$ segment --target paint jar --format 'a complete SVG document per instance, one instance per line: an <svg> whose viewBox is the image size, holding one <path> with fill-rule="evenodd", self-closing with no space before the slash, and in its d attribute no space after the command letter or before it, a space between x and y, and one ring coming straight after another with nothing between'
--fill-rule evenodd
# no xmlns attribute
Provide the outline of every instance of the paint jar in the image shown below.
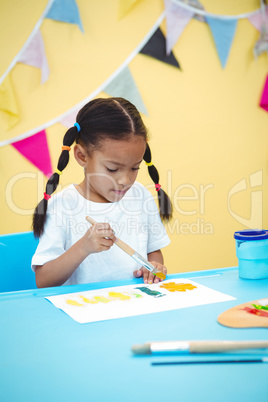
<svg viewBox="0 0 268 402"><path fill-rule="evenodd" d="M263 279L268 278L268 230L242 230L234 233L234 237L236 241L236 254L238 259L239 277L246 279Z"/></svg>

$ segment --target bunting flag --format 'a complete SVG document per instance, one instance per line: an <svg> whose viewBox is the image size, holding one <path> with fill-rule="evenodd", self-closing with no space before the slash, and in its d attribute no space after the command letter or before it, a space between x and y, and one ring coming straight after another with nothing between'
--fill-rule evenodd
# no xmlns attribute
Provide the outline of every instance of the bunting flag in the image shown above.
<svg viewBox="0 0 268 402"><path fill-rule="evenodd" d="M255 13L254 14L249 16L248 19L254 26L256 29L260 31L263 23L263 18L261 10L257 10L259 11ZM268 6L266 6L265 9L265 19L268 23Z"/></svg>
<svg viewBox="0 0 268 402"><path fill-rule="evenodd" d="M146 44L140 51L141 54L147 55L149 56L176 67L180 69L181 68L172 51L168 56L166 53L166 39L160 28L158 28Z"/></svg>
<svg viewBox="0 0 268 402"><path fill-rule="evenodd" d="M190 6L199 10L205 11L205 9L201 3L197 0L181 0L181 2L185 4ZM194 13L193 18L197 20L202 22L206 22L205 17L199 13Z"/></svg>
<svg viewBox="0 0 268 402"><path fill-rule="evenodd" d="M225 20L219 18L209 17L207 15L206 19L208 23L212 33L217 50L220 61L223 68L224 68L227 62L230 50L232 44L236 29L237 23L237 19L233 19Z"/></svg>
<svg viewBox="0 0 268 402"><path fill-rule="evenodd" d="M253 52L254 53L254 57L256 58L261 54L265 52L267 52L268 54L268 23L267 12L267 8L265 7L264 0L262 0L261 3L261 8L259 13L257 13L258 17L257 23L259 27L260 32L260 36L258 40L255 44Z"/></svg>
<svg viewBox="0 0 268 402"><path fill-rule="evenodd" d="M4 114L6 118L7 124L7 128L10 129L18 123L19 119L19 109L18 107L14 89L13 90L13 85L11 79L10 74L8 74L5 79L0 86L0 109Z"/></svg>
<svg viewBox="0 0 268 402"><path fill-rule="evenodd" d="M256 43L255 44L253 52L254 53L254 57L256 58L261 54L265 52L268 54L268 30L266 26L264 24L261 28L260 37Z"/></svg>
<svg viewBox="0 0 268 402"><path fill-rule="evenodd" d="M76 117L79 110L80 109L75 109L77 110L72 111L67 115L59 120L59 123L63 125L64 127L69 128L73 126L76 121Z"/></svg>
<svg viewBox="0 0 268 402"><path fill-rule="evenodd" d="M108 84L104 89L104 91L111 96L118 97L122 97L126 99L135 105L140 112L148 116L148 113L136 84L130 71L127 65L116 77L115 77L113 81Z"/></svg>
<svg viewBox="0 0 268 402"><path fill-rule="evenodd" d="M119 0L118 18L119 20L123 18L133 7L135 4L139 2L139 0Z"/></svg>
<svg viewBox="0 0 268 402"><path fill-rule="evenodd" d="M192 18L194 14L193 12L186 9L173 2L173 0L165 0L166 20L167 33L166 42L166 52L168 56L170 54L175 44L178 40L180 36L189 22Z"/></svg>
<svg viewBox="0 0 268 402"><path fill-rule="evenodd" d="M20 56L18 62L35 67L40 68L41 70L41 82L42 84L47 81L49 74L49 69L47 61L43 39L39 29L33 37L31 41Z"/></svg>
<svg viewBox="0 0 268 402"><path fill-rule="evenodd" d="M45 130L43 130L30 137L17 142L11 144L14 148L48 177L50 177L52 173L52 169L49 151Z"/></svg>
<svg viewBox="0 0 268 402"><path fill-rule="evenodd" d="M84 31L78 7L75 0L54 0L54 1L51 7L45 17L46 18L62 22L70 23L78 25L82 33Z"/></svg>
<svg viewBox="0 0 268 402"><path fill-rule="evenodd" d="M260 102L260 107L264 109L264 110L268 112L268 76L267 74L265 84L263 90Z"/></svg>

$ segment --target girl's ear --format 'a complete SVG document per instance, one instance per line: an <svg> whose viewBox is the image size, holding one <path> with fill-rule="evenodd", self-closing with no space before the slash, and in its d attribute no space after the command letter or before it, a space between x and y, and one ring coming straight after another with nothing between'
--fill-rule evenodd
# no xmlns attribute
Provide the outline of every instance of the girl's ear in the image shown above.
<svg viewBox="0 0 268 402"><path fill-rule="evenodd" d="M79 164L80 166L84 167L87 161L88 156L86 151L80 144L76 144L74 147L74 156L76 160Z"/></svg>

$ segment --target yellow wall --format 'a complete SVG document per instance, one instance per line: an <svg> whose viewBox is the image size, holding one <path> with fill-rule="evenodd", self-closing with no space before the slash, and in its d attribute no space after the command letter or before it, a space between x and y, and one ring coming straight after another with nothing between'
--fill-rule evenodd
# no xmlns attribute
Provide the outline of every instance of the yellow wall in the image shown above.
<svg viewBox="0 0 268 402"><path fill-rule="evenodd" d="M247 19L238 20L237 29L226 68L222 70L209 27L205 24L192 19L175 46L174 52L182 67L182 71L143 55L137 55L129 66L149 113L144 120L150 132L153 159L161 175L160 182L174 201L174 220L167 226L172 242L164 251L165 261L170 273L193 270L198 270L237 265L233 232L248 227L268 227L267 202L267 114L258 105L267 71L267 57L264 53L255 61L253 55L253 47L260 34ZM50 78L44 85L40 86L40 70L19 63L12 71L11 76L17 95L21 118L20 123L11 130L6 130L4 119L0 116L1 140L13 137L55 118L84 99L106 80L136 47L152 26L164 9L163 0L141 0L124 19L118 20L118 0L77 0L85 31L83 35L77 26L45 20L41 26L50 70ZM0 174L1 208L0 233L11 233L31 230L31 213L43 194L46 178L11 146L0 147ZM30 33L47 2L30 0L12 1L6 0L1 3L0 27L1 49L5 55L0 66L1 76ZM259 0L242 1L229 1L202 0L206 10L214 13L234 15L252 11L259 7ZM57 163L65 129L59 123L46 130L54 169ZM80 181L83 173L72 158L62 177L61 186ZM143 165L138 179L145 185L152 184ZM236 191L227 203L232 189ZM166 26L164 21L160 27L165 31Z"/></svg>

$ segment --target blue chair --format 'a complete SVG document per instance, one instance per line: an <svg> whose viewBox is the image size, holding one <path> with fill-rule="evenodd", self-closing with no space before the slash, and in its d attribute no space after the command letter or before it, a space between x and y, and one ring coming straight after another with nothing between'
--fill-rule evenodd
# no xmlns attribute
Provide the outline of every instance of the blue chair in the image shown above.
<svg viewBox="0 0 268 402"><path fill-rule="evenodd" d="M4 235L0 235L0 292L6 292L24 290L36 288L35 275L31 268L31 260L37 246L38 242L34 237L32 232L24 232L22 233L17 233Z"/></svg>

